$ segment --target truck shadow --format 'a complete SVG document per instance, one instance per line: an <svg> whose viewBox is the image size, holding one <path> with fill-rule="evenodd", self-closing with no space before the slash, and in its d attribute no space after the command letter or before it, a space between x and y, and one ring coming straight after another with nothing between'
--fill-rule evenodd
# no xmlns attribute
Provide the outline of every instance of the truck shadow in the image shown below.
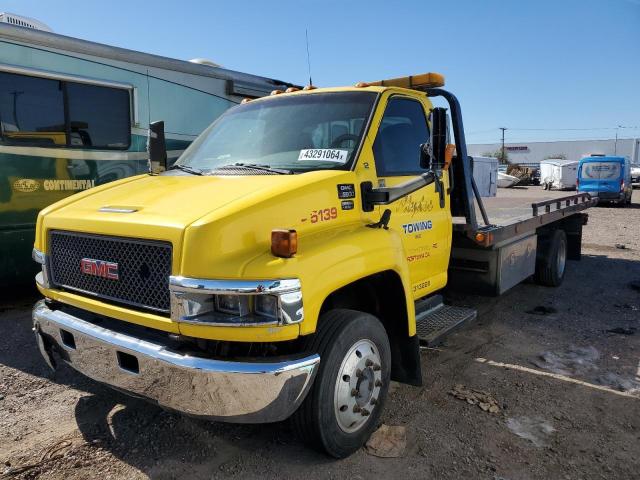
<svg viewBox="0 0 640 480"><path fill-rule="evenodd" d="M106 450L120 460L142 471L152 478L211 478L217 474L222 476L242 474L247 464L260 463L266 477L277 476L283 464L287 464L288 468L298 466L307 468L311 465L331 464L335 460L306 447L296 438L287 421L271 424L259 425L225 424L194 418L164 410L159 407L117 392L101 393L85 396L78 401L75 411L76 422L83 437L88 443Z"/></svg>
<svg viewBox="0 0 640 480"><path fill-rule="evenodd" d="M104 388L95 382L79 374L69 367L62 365L56 372L51 371L42 358L33 334L31 313L33 305L43 297L32 285L10 290L4 290L0 296L0 366L4 366L60 384L69 386L80 391L93 392Z"/></svg>

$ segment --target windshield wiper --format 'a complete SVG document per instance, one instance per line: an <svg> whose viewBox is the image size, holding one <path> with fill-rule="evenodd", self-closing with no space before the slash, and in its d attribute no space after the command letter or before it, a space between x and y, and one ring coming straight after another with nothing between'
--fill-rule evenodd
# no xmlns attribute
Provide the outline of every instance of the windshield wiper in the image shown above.
<svg viewBox="0 0 640 480"><path fill-rule="evenodd" d="M203 175L203 171L189 166L179 164L175 164L169 168L169 170L176 169L195 175Z"/></svg>
<svg viewBox="0 0 640 480"><path fill-rule="evenodd" d="M233 166L237 166L249 168L257 170L272 172L279 174L293 174L293 171L290 170L274 168L268 165L257 164L249 163L242 163L238 162L233 164Z"/></svg>

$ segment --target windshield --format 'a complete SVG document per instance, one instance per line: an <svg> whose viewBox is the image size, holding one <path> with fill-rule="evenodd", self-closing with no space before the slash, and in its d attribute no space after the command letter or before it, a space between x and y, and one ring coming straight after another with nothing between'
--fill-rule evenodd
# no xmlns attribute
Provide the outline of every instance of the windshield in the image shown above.
<svg viewBox="0 0 640 480"><path fill-rule="evenodd" d="M176 164L209 173L217 169L240 164L259 166L296 171L343 168L351 162L357 148L377 95L372 92L335 92L292 95L243 104L227 111L202 134L184 153Z"/></svg>

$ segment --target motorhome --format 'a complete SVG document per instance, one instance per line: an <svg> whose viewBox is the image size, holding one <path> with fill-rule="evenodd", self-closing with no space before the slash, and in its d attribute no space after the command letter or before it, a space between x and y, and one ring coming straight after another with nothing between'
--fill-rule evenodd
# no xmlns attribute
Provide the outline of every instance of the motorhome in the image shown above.
<svg viewBox="0 0 640 480"><path fill-rule="evenodd" d="M206 61L188 62L110 46L51 33L46 25L31 19L11 14L0 14L0 199L0 286L31 279L34 272L30 256L34 238L36 216L41 209L67 196L111 181L147 171L146 138L150 121L161 119L165 121L166 144L170 161L175 160L197 135L223 112L243 99L265 96L275 89L286 89L290 84L272 79L228 70Z"/></svg>

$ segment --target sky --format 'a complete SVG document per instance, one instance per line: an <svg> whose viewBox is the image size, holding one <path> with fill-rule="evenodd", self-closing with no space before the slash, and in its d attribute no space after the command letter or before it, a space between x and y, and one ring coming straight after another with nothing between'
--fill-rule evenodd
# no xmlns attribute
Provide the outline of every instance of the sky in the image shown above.
<svg viewBox="0 0 640 480"><path fill-rule="evenodd" d="M319 86L336 86L434 71L445 75L448 90L456 94L461 103L468 144L499 142L501 135L499 127L506 127L506 142L604 138L640 137L640 0L551 0L347 1L220 1L170 0L140 1L3 0L0 10L33 17L48 24L56 33L180 59L208 58L224 67L305 85L309 78L305 34L308 30L312 82Z"/></svg>

